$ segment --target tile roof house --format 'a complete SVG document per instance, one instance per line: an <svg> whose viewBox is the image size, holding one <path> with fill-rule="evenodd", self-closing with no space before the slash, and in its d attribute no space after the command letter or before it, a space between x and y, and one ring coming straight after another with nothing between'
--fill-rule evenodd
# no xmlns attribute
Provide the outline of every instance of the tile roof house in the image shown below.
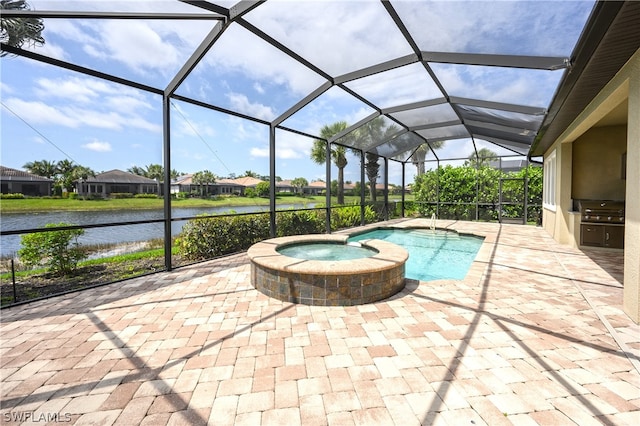
<svg viewBox="0 0 640 426"><path fill-rule="evenodd" d="M264 182L263 180L256 178L248 176L247 176L239 178L233 179L233 183L234 182L245 187L253 187L255 188L259 183Z"/></svg>
<svg viewBox="0 0 640 426"><path fill-rule="evenodd" d="M194 192L198 194L203 193L210 195L221 195L230 194L242 195L244 192L244 186L231 179L221 178L212 183L208 184L206 188L202 185L193 182L193 174L185 174L175 179L171 184L171 194L177 194L183 192L190 193Z"/></svg>
<svg viewBox="0 0 640 426"><path fill-rule="evenodd" d="M319 195L325 192L327 188L327 186L326 182L322 181L313 181L315 182L311 182L305 190L308 189L309 193L312 195Z"/></svg>
<svg viewBox="0 0 640 426"><path fill-rule="evenodd" d="M160 182L139 175L115 169L106 172L100 173L93 177L83 180L77 181L76 186L76 190L79 195L85 195L98 194L103 197L108 197L114 193L147 194L160 194L162 186Z"/></svg>
<svg viewBox="0 0 640 426"><path fill-rule="evenodd" d="M20 193L26 196L47 196L51 195L52 191L53 180L49 178L44 177L23 171L2 166L0 166L1 194L16 193Z"/></svg>

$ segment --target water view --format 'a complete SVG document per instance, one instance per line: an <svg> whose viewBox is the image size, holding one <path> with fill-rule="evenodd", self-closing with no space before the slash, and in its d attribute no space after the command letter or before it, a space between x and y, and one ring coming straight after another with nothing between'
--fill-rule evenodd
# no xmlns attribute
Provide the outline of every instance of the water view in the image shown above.
<svg viewBox="0 0 640 426"><path fill-rule="evenodd" d="M0 227L2 231L20 230L37 228L41 228L50 223L58 223L62 222L74 224L88 225L163 219L163 210L159 209L149 210L109 211L67 211L24 213L2 213ZM118 244L152 240L164 238L164 223L151 223L145 224L86 229L84 234L80 239L80 243L89 245L102 244ZM172 218L190 217L200 214L212 214L265 212L269 210L269 206L236 206L232 207L180 208L172 208ZM14 255L20 248L20 235L1 236L0 245L0 256L5 257ZM187 220L172 222L172 236L178 235ZM296 205L278 205L278 210L304 206ZM310 204L303 207L312 207Z"/></svg>

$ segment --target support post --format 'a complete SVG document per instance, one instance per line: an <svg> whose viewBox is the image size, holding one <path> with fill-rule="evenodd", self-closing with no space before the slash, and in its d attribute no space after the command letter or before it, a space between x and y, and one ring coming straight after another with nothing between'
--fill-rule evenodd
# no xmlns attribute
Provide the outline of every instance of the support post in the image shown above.
<svg viewBox="0 0 640 426"><path fill-rule="evenodd" d="M272 123L270 126L270 134L269 147L270 153L269 157L270 177L269 195L270 201L270 234L271 238L275 238L277 233L276 224L276 206L275 202L276 194L276 166L275 162L276 154L275 127Z"/></svg>
<svg viewBox="0 0 640 426"><path fill-rule="evenodd" d="M436 163L437 167L437 172L436 177L437 175L436 196L436 218L440 218L439 212L440 200L440 161L438 158Z"/></svg>
<svg viewBox="0 0 640 426"><path fill-rule="evenodd" d="M402 170L401 187L401 217L404 218L405 216L405 192L406 182L405 178L406 168L406 163L402 161L401 166Z"/></svg>
<svg viewBox="0 0 640 426"><path fill-rule="evenodd" d="M365 152L361 149L360 154L361 163L360 178L361 185L360 186L360 190L361 222L361 226L365 226L365 167Z"/></svg>
<svg viewBox="0 0 640 426"><path fill-rule="evenodd" d="M326 140L326 202L326 219L325 223L326 229L326 233L329 234L331 233L331 144Z"/></svg>
<svg viewBox="0 0 640 426"><path fill-rule="evenodd" d="M170 183L171 175L170 122L170 99L168 95L164 93L163 98L163 152L164 180L163 184L164 192L163 204L164 208L164 251L165 267L167 271L172 271L172 258L171 254L172 248L171 210Z"/></svg>
<svg viewBox="0 0 640 426"><path fill-rule="evenodd" d="M384 209L385 213L384 217L385 221L389 221L389 199L388 194L389 196L388 185L388 174L389 176L388 169L388 158L384 156L384 164L385 168L384 179ZM373 188L374 192L377 189Z"/></svg>

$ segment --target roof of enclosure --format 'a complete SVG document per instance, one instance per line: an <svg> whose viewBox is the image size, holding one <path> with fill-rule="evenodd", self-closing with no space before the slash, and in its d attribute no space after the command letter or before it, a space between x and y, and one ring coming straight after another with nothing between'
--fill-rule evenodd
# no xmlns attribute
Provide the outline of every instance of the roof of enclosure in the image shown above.
<svg viewBox="0 0 640 426"><path fill-rule="evenodd" d="M574 52L603 4L590 1L565 2L551 1L336 1L219 1L189 0L169 4L162 1L162 11L152 2L92 2L93 7L108 7L112 9L80 12L69 10L14 12L15 16L34 15L49 19L160 20L183 31L208 24L189 55L166 75L166 86L158 87L139 80L140 75L106 75L98 67L74 64L73 55L65 62L3 46L7 50L104 78L313 137L321 137L322 123L314 119L320 112L351 125L328 140L398 161L462 159L484 147L500 156L528 154L559 86L571 68ZM233 83L234 98L223 93L230 80L213 76L209 67L242 76ZM172 38L167 36L167 57L171 59L181 44L170 45ZM265 86L279 87L278 96L263 97ZM140 10L117 10L125 4ZM208 90L193 88L204 84Z"/></svg>

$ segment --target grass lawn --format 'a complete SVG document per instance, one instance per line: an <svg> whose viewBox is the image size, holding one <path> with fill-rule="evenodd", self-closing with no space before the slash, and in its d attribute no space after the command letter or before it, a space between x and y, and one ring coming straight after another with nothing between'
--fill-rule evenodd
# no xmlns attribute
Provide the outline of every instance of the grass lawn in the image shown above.
<svg viewBox="0 0 640 426"><path fill-rule="evenodd" d="M1 199L0 204L0 211L4 213L23 212L77 211L114 210L163 209L164 199L135 198L100 200L61 199L37 198L25 198L23 199ZM269 199L258 197L251 198L243 197L221 197L217 199L205 199L193 198L172 200L172 208L215 207L221 207L269 205ZM276 197L276 204L295 204L302 205L311 203L324 204L327 199L323 196L309 196L305 197L295 196ZM359 203L360 198L356 196L345 196L345 204ZM332 203L336 203L336 199L332 197ZM392 199L399 199L398 195Z"/></svg>

